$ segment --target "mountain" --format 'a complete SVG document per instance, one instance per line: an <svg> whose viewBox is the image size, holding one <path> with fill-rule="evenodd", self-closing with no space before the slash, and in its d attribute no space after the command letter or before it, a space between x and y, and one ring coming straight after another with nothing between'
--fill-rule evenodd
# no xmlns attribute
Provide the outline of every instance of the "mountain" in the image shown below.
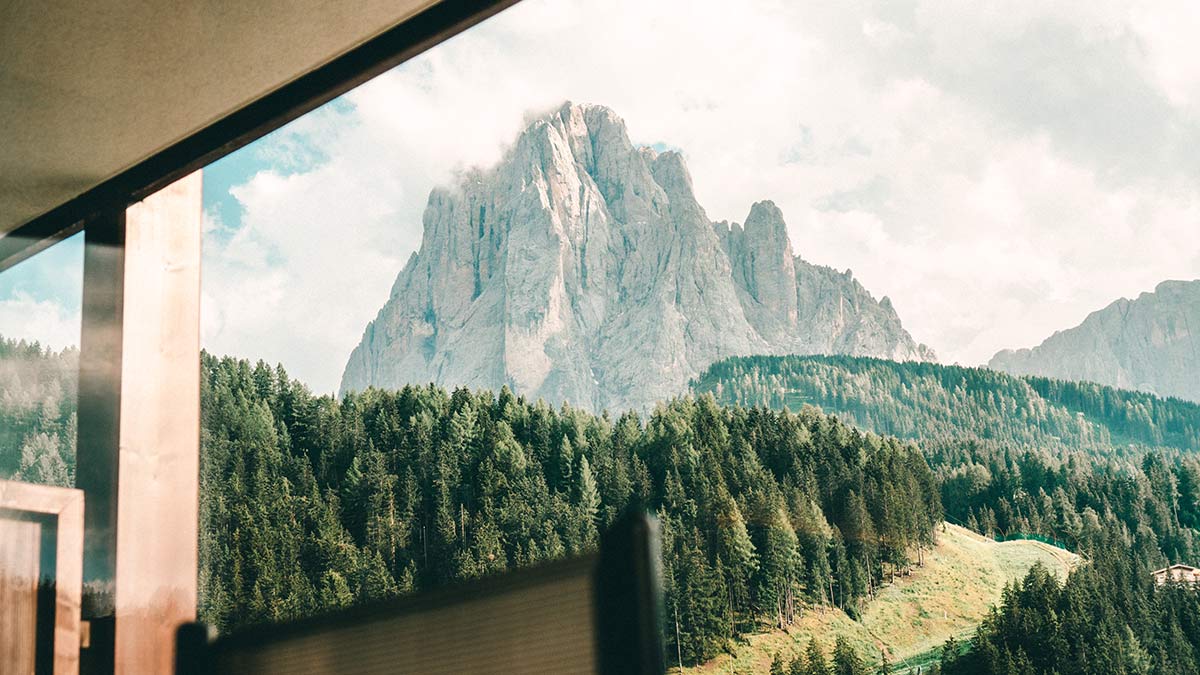
<svg viewBox="0 0 1200 675"><path fill-rule="evenodd" d="M1166 448L1200 453L1200 405L1176 399L1165 399L1143 392L1120 390L1088 382L1072 382L1032 376L1020 377L986 369L923 363L899 363L877 359L840 356L754 356L732 358L715 363L691 384L694 394L712 393L721 404L798 410L810 404L868 431L921 441L924 445L967 442L994 441L1012 448L1040 448L1058 452L1081 450L1098 456L1115 457L1130 449Z"/></svg>
<svg viewBox="0 0 1200 675"><path fill-rule="evenodd" d="M465 172L454 186L433 189L424 214L422 243L398 276L388 300L349 358L341 383L341 391L418 382L497 389L505 384L520 394L595 410L648 409L656 402L685 390L687 381L716 360L732 355L762 353L845 353L903 360L936 358L905 331L888 298L878 302L850 275L808 263L793 254L781 211L769 200L753 205L744 225L710 222L695 195L682 154L634 147L619 116L605 107L567 104L532 121L495 168Z"/></svg>
<svg viewBox="0 0 1200 675"><path fill-rule="evenodd" d="M1164 281L1152 292L1147 292L1132 300L1122 298L1091 314L1079 326L1056 333L1033 349L1005 350L998 353L987 363L989 368L1016 374L1039 375L1061 379L1090 381L1117 387L1200 401L1200 280L1188 281Z"/></svg>

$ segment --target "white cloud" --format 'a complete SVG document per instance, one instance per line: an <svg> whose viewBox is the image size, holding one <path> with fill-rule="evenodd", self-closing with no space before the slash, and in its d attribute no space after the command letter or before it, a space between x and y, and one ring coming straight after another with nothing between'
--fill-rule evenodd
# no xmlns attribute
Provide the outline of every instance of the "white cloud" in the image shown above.
<svg viewBox="0 0 1200 675"><path fill-rule="evenodd" d="M529 0L347 95L345 107L306 118L270 141L285 170L262 172L234 192L245 208L242 230L205 253L205 344L215 351L279 360L321 392L335 388L346 357L383 301L398 270L418 244L427 191L462 167L494 162L531 112L569 100L607 104L625 118L634 142L660 142L684 149L700 200L713 219L742 220L755 200L772 198L784 209L796 251L812 262L850 268L876 296L889 295L912 333L951 361L979 364L1000 348L1030 345L1122 295L1135 295L1165 278L1200 277L1200 202L1193 148L1200 67L1188 33L1171 24L1169 6L1104 2L936 3L837 3ZM286 159L297 153L318 166L298 174Z"/></svg>
<svg viewBox="0 0 1200 675"><path fill-rule="evenodd" d="M67 309L62 303L51 300L36 298L27 292L17 291L7 298L0 301L0 335L7 339L22 340L39 343L55 350L60 350L66 347L79 345L81 324L80 313Z"/></svg>
<svg viewBox="0 0 1200 675"><path fill-rule="evenodd" d="M310 172L288 175L262 171L233 193L246 207L241 227L226 243L211 237L206 240L203 298L203 336L205 347L215 352L284 363L295 375L322 392L336 389L339 372L362 330L384 301L414 230L402 226L390 196L404 194L392 173L364 171L369 165L354 160L354 156L338 155Z"/></svg>
<svg viewBox="0 0 1200 675"><path fill-rule="evenodd" d="M1195 111L1200 105L1200 61L1196 57L1196 37L1200 32L1200 5L1188 2L1174 3L1146 4L1135 7L1130 13L1130 26L1146 52L1146 57L1153 79L1175 105Z"/></svg>

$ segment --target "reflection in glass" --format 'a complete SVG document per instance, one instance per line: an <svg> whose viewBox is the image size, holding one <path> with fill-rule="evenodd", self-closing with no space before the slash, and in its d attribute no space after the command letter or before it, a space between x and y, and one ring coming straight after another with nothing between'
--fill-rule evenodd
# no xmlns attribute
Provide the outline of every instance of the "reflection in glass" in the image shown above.
<svg viewBox="0 0 1200 675"><path fill-rule="evenodd" d="M0 478L48 485L73 486L75 478L76 416L83 259L83 234L70 238L0 273Z"/></svg>

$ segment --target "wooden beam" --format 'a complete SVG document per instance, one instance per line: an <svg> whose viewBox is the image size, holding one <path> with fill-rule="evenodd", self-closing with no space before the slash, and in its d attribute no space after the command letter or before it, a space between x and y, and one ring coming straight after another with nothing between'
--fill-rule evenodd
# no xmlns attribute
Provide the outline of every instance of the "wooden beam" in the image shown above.
<svg viewBox="0 0 1200 675"><path fill-rule="evenodd" d="M0 514L0 672L36 673L38 610L38 581L40 570L41 523L12 519Z"/></svg>
<svg viewBox="0 0 1200 675"><path fill-rule="evenodd" d="M115 673L171 672L174 664L174 633L180 624L196 620L200 412L199 405L199 334L201 206L201 172L195 172L128 209L126 213L119 458L118 525L116 533L116 592Z"/></svg>

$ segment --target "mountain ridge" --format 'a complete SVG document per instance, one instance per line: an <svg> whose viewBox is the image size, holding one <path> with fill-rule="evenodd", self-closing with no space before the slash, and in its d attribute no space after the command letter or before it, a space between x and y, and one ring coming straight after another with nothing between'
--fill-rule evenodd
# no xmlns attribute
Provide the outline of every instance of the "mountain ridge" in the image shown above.
<svg viewBox="0 0 1200 675"><path fill-rule="evenodd" d="M1014 447L1085 451L1114 458L1135 447L1140 451L1165 448L1186 452L1200 452L1200 404L1176 398L1162 398L1150 393L1117 389L1095 383L1065 381L1036 376L1018 376L989 369L927 363L900 363L870 358L839 356L756 356L725 359L714 364L692 382L693 395L712 393L720 404L798 410L810 404L868 431L929 444L964 441L999 442Z"/></svg>
<svg viewBox="0 0 1200 675"><path fill-rule="evenodd" d="M744 225L710 221L696 198L682 153L633 146L622 119L605 106L566 104L531 121L496 167L466 171L454 186L433 188L424 214L422 243L398 275L388 299L347 361L340 391L427 382L497 389L505 384L518 393L590 409L650 409L656 402L685 391L688 380L712 362L731 355L763 353L846 353L906 360L934 360L937 355L908 335L890 302L879 302L850 275L809 263L793 253L782 213L772 201L754 203Z"/></svg>
<svg viewBox="0 0 1200 675"><path fill-rule="evenodd" d="M1032 375L1093 382L1126 389L1133 389L1200 402L1200 280L1167 280L1132 299L1120 298L1090 314L1077 326L1057 331L1037 346L1030 348L1000 351L989 360L987 367L1019 375Z"/></svg>

